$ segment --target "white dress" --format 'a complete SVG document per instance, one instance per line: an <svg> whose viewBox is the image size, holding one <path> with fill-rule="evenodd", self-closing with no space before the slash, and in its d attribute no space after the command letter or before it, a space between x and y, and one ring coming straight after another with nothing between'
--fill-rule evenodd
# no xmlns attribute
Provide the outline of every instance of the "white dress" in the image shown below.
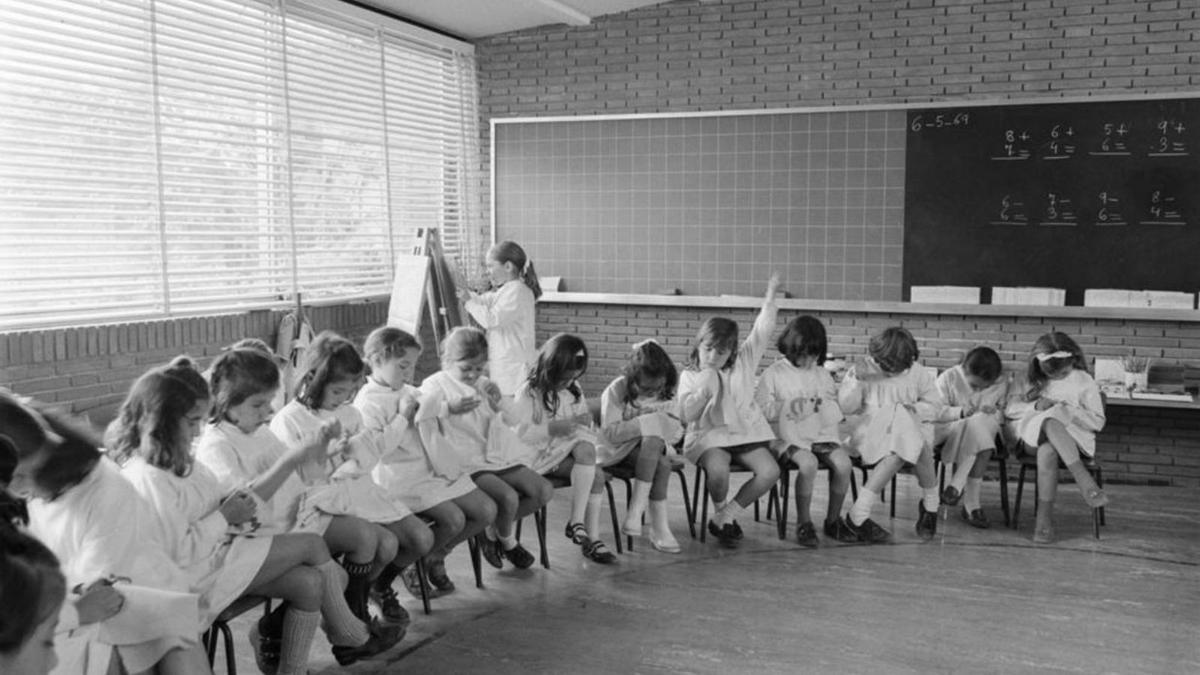
<svg viewBox="0 0 1200 675"><path fill-rule="evenodd" d="M475 484L455 456L428 454L416 428L403 416L398 414L400 401L407 395L419 400L421 392L406 383L400 391L369 379L358 392L354 404L362 416L365 427L389 438L396 438L395 442L383 455L372 471L373 480L391 495L403 501L408 508L418 513L449 500L463 496L475 489Z"/></svg>
<svg viewBox="0 0 1200 675"><path fill-rule="evenodd" d="M170 471L151 466L138 456L126 461L122 473L155 510L159 538L168 543L168 552L188 576L192 591L201 595L202 624L207 628L217 615L242 595L266 560L271 544L271 536L253 536L252 528L233 528L219 511L221 501L229 494L203 464L195 463L189 475L181 477Z"/></svg>
<svg viewBox="0 0 1200 675"><path fill-rule="evenodd" d="M803 368L796 367L786 358L780 358L760 375L755 398L778 439L772 444L775 452L784 452L789 445L808 450L816 443L840 443L839 423L844 419L837 400L837 386L829 371L820 365Z"/></svg>
<svg viewBox="0 0 1200 675"><path fill-rule="evenodd" d="M1008 408L1009 417L1016 419L1013 424L1016 435L1031 449L1036 449L1039 444L1043 425L1047 419L1057 419L1063 423L1068 433L1076 442L1082 453L1089 457L1094 456L1096 445L1095 434L1103 428L1106 420L1103 402L1098 386L1089 373L1079 370L1073 370L1061 380L1049 380L1041 393L1040 397L1060 403L1044 411L1036 411L1036 401L1026 401L1019 395L1025 391L1024 385L1015 391Z"/></svg>
<svg viewBox="0 0 1200 675"><path fill-rule="evenodd" d="M511 401L502 401L500 414L493 411L483 390L488 378L480 378L474 387L464 383L440 370L425 378L420 388L421 400L417 423L418 431L425 446L431 455L453 455L468 473L502 471L522 465L532 452L510 428L511 418L506 421L505 417L511 414ZM469 412L454 415L449 412L449 406L467 397L477 397L482 403Z"/></svg>
<svg viewBox="0 0 1200 675"><path fill-rule="evenodd" d="M566 389L558 390L559 404L554 414L544 408L540 394L531 390L526 382L521 386L513 400L510 420L516 433L531 451L523 463L538 474L545 474L551 471L567 457L578 443L590 443L597 451L598 461L602 452L600 448L601 442L593 427L591 417L586 398L581 394L578 399ZM549 425L552 421L568 419L582 415L587 417L588 423L575 429L571 434L563 436L552 436L549 432Z"/></svg>
<svg viewBox="0 0 1200 675"><path fill-rule="evenodd" d="M471 297L465 304L465 310L487 331L489 371L490 378L498 385L505 396L514 396L521 383L527 379L529 368L536 356L535 337L536 300L532 291L522 279L512 279L493 291Z"/></svg>
<svg viewBox="0 0 1200 675"><path fill-rule="evenodd" d="M312 410L294 399L272 418L270 428L285 444L294 445L302 442L301 438L318 431L327 420L336 419L340 423L343 436L349 439L346 456L329 456L324 463L308 462L296 470L308 488L298 509L301 527L306 527L305 516L315 510L331 515L351 515L373 523L386 524L398 521L412 514L410 509L374 482L371 472L393 439L364 427L360 413L351 405L343 405L334 410Z"/></svg>
<svg viewBox="0 0 1200 675"><path fill-rule="evenodd" d="M673 446L683 437L683 428L676 415L677 403L672 399L642 397L626 403L627 382L625 376L619 376L606 387L601 396L601 426L600 433L603 440L604 456L599 458L600 466L609 466L619 462L640 445L644 437L660 437L669 448Z"/></svg>
<svg viewBox="0 0 1200 675"><path fill-rule="evenodd" d="M757 369L775 328L777 307L773 299L764 304L749 334L739 347L734 365L730 368L716 371L710 369L694 370L690 369L681 371L677 397L682 412L707 401L699 415L687 424L684 445L684 454L689 461L696 462L707 449L754 443L768 444L776 438L755 399Z"/></svg>
<svg viewBox="0 0 1200 675"><path fill-rule="evenodd" d="M854 367L850 369L841 385L838 396L839 404L847 416L851 448L857 451L865 465L871 466L893 453L908 463L915 463L923 450L933 446L933 422L942 415L943 403L938 393L932 372L918 363L901 373L867 381L858 380Z"/></svg>
<svg viewBox="0 0 1200 675"><path fill-rule="evenodd" d="M974 391L967 381L964 368L959 365L945 371L937 377L936 386L945 406L941 419L935 423L935 444L942 444L940 460L947 464L954 464L974 456L981 450L995 447L995 437L1001 430L1009 394L1010 380L1004 377L981 391ZM965 408L979 409L986 406L996 407L996 412L991 414L977 412L969 417L961 418Z"/></svg>
<svg viewBox="0 0 1200 675"><path fill-rule="evenodd" d="M55 673L105 674L114 644L127 670L134 672L148 669L172 649L196 645L201 629L198 596L189 592L188 578L169 556L154 527L155 514L110 460L103 457L89 476L53 501L34 499L29 501L30 533L44 543L59 559L68 589L113 575L129 578L134 586L171 592L174 601L168 606L130 604L109 620L81 628L76 639L56 641L60 663Z"/></svg>
<svg viewBox="0 0 1200 675"><path fill-rule="evenodd" d="M251 434L246 434L228 420L207 425L198 442L195 451L196 461L206 466L227 492L244 487L271 468L289 449L267 426L260 426ZM307 488L293 470L269 499L259 505L258 519L263 525L281 533L293 531L304 531L323 534L332 519L330 515L312 510L302 515L298 511Z"/></svg>

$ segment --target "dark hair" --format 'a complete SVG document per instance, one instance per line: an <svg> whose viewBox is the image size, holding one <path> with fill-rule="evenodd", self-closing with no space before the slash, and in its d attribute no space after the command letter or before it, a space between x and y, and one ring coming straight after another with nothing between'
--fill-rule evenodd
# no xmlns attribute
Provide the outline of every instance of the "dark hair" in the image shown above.
<svg viewBox="0 0 1200 675"><path fill-rule="evenodd" d="M200 401L210 400L209 387L188 356L178 356L168 365L149 370L135 381L120 408L116 419L110 424L106 435L109 448L121 463L136 454L152 466L172 472L178 476L189 475L194 459L189 447L179 447L180 433L186 423L186 416Z"/></svg>
<svg viewBox="0 0 1200 675"><path fill-rule="evenodd" d="M363 350L368 363L378 365L390 360L403 357L408 351L413 350L421 351L421 344L413 335L398 328L387 326L374 329L365 340Z"/></svg>
<svg viewBox="0 0 1200 675"><path fill-rule="evenodd" d="M536 299L541 297L542 293L539 280L532 262L528 258L522 247L512 241L505 240L497 243L488 251L488 257L493 259L502 264L511 262L517 270L518 277L529 287Z"/></svg>
<svg viewBox="0 0 1200 675"><path fill-rule="evenodd" d="M962 362L963 368L966 373L980 378L988 382L993 382L1000 376L1003 368L1001 358L996 351L986 346L977 346L969 351L964 357Z"/></svg>
<svg viewBox="0 0 1200 675"><path fill-rule="evenodd" d="M362 376L366 370L365 365L358 351L350 341L331 331L321 331L305 350L298 367L298 378L296 386L295 397L301 404L311 409L318 409L326 388L333 382L344 379L356 379Z"/></svg>
<svg viewBox="0 0 1200 675"><path fill-rule="evenodd" d="M885 373L896 374L903 372L912 366L919 357L919 351L915 339L909 331L901 327L889 327L871 338L868 349L870 355Z"/></svg>
<svg viewBox="0 0 1200 675"><path fill-rule="evenodd" d="M23 500L16 497L7 491L7 486L11 483L18 460L16 449L12 441L0 434L0 527L12 523L28 524L28 513Z"/></svg>
<svg viewBox="0 0 1200 675"><path fill-rule="evenodd" d="M1031 351L1031 356L1027 371L1027 380L1028 388L1025 394L1027 400L1033 400L1039 397L1049 378L1043 369L1041 363L1036 357L1040 354L1050 354L1060 351L1070 352L1071 357L1062 357L1075 369L1087 372L1087 362L1082 350L1074 340L1063 332L1056 331L1045 334L1038 338ZM1052 359L1060 364L1061 359Z"/></svg>
<svg viewBox="0 0 1200 675"><path fill-rule="evenodd" d="M217 423L224 420L229 410L239 405L252 396L273 391L279 387L281 379L279 368L273 357L256 348L235 348L221 354L214 363L211 370L210 380L213 406L210 412L210 422Z"/></svg>
<svg viewBox="0 0 1200 675"><path fill-rule="evenodd" d="M646 340L633 346L630 358L622 372L625 382L624 404L632 404L640 395L638 381L639 375L655 379L664 377L664 385L659 397L666 401L674 397L678 381L678 374L675 365L662 347L654 340Z"/></svg>
<svg viewBox="0 0 1200 675"><path fill-rule="evenodd" d="M58 562L53 553L41 542L6 523L0 523L0 653L13 653L31 638L38 625L57 614L66 596L66 583Z"/></svg>
<svg viewBox="0 0 1200 675"><path fill-rule="evenodd" d="M587 371L588 357L588 350L583 340L576 336L560 332L547 340L542 346L528 376L529 392L530 397L540 394L542 407L552 414L557 413L559 405L558 389L565 384L567 390L577 401L583 396L576 380ZM568 382L564 382L566 375L575 371L579 371L575 378Z"/></svg>
<svg viewBox="0 0 1200 675"><path fill-rule="evenodd" d="M728 349L731 353L726 363L722 368L724 370L731 369L736 361L738 340L738 325L735 321L721 317L711 317L702 324L696 335L695 342L688 359L688 366L692 368L699 368L699 347L706 342L712 342L716 347Z"/></svg>
<svg viewBox="0 0 1200 675"><path fill-rule="evenodd" d="M776 344L778 351L794 365L801 359L807 357L815 357L818 365L824 364L828 347L826 331L822 323L817 319L808 315L802 315L794 318L786 325Z"/></svg>
<svg viewBox="0 0 1200 675"><path fill-rule="evenodd" d="M456 327L449 332L440 345L441 359L443 364L474 359L482 356L486 358L488 354L488 344L485 331L473 327Z"/></svg>
<svg viewBox="0 0 1200 675"><path fill-rule="evenodd" d="M25 404L0 391L0 446L6 446L16 455L17 461L35 461L30 477L39 487L57 497L86 478L100 460L101 440L95 430L78 421L34 403Z"/></svg>

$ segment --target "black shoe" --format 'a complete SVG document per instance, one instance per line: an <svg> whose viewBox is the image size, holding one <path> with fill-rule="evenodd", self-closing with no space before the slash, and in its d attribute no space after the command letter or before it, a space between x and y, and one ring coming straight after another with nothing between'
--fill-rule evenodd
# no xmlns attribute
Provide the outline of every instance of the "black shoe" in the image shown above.
<svg viewBox="0 0 1200 675"><path fill-rule="evenodd" d="M735 520L728 524L732 529L732 535L735 539L739 540L743 539L744 533L739 523Z"/></svg>
<svg viewBox="0 0 1200 675"><path fill-rule="evenodd" d="M962 497L962 493L958 489L953 486L947 486L943 491L941 495L941 503L950 506L957 506Z"/></svg>
<svg viewBox="0 0 1200 675"><path fill-rule="evenodd" d="M825 521L823 530L826 537L844 543L859 543L858 535L853 531L847 528L845 521L841 518L831 521Z"/></svg>
<svg viewBox="0 0 1200 675"><path fill-rule="evenodd" d="M926 510L923 501L918 502L919 509L918 518L916 524L916 533L922 540L927 541L931 540L935 536L937 527L938 515L937 511L931 512Z"/></svg>
<svg viewBox="0 0 1200 675"><path fill-rule="evenodd" d="M708 524L709 533L716 538L721 546L725 548L732 549L738 548L739 542L732 524L728 523L723 526L717 526L715 522L710 520Z"/></svg>
<svg viewBox="0 0 1200 675"><path fill-rule="evenodd" d="M254 652L256 664L263 675L273 675L277 672L281 655L282 645L282 640L280 636L267 634L262 630L266 623L265 616L251 627L248 637Z"/></svg>
<svg viewBox="0 0 1200 675"><path fill-rule="evenodd" d="M482 556L493 568L500 569L503 567L503 558L501 554L502 548L499 541L491 540L482 535L477 535L478 546Z"/></svg>
<svg viewBox="0 0 1200 675"><path fill-rule="evenodd" d="M854 533L860 542L870 544L880 544L891 543L892 539L891 533L877 524L876 522L869 518L865 519L862 524L855 526L848 515L844 519L844 525L850 532Z"/></svg>
<svg viewBox="0 0 1200 675"><path fill-rule="evenodd" d="M969 512L964 506L961 512L962 519L973 527L981 529L989 529L990 523L982 509L976 509Z"/></svg>
<svg viewBox="0 0 1200 675"><path fill-rule="evenodd" d="M398 601L397 593L390 585L383 587L378 584L373 584L370 593L370 599L377 605L382 616L388 623L408 625L411 619L407 611Z"/></svg>
<svg viewBox="0 0 1200 675"><path fill-rule="evenodd" d="M444 560L438 559L427 562L427 575L430 583L442 594L447 594L456 590L456 586L448 576L445 567Z"/></svg>
<svg viewBox="0 0 1200 675"><path fill-rule="evenodd" d="M518 543L513 549L507 550L503 550L501 546L497 546L497 550L515 566L519 569L528 569L535 561L535 557Z"/></svg>
<svg viewBox="0 0 1200 675"><path fill-rule="evenodd" d="M582 551L584 555L594 562L601 564L613 564L617 562L617 557L606 546L601 540L590 540L586 545L582 546Z"/></svg>
<svg viewBox="0 0 1200 675"><path fill-rule="evenodd" d="M820 545L814 525L810 522L806 522L797 526L796 533L797 542L800 546L810 548L816 548Z"/></svg>
<svg viewBox="0 0 1200 675"><path fill-rule="evenodd" d="M386 625L373 621L369 626L370 636L364 644L357 647L344 647L336 646L332 647L332 653L339 665L345 666L350 665L360 660L372 657L386 651L397 644L405 635L406 627L397 625Z"/></svg>

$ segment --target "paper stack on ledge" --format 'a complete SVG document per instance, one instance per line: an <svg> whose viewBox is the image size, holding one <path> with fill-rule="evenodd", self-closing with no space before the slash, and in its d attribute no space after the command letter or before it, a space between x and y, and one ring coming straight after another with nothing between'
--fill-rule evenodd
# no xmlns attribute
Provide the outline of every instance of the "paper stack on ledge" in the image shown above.
<svg viewBox="0 0 1200 675"><path fill-rule="evenodd" d="M1145 308L1178 309L1190 310L1195 308L1196 298L1195 294L1185 292L1167 291L1110 289L1089 289L1085 291L1084 306L1095 307Z"/></svg>
<svg viewBox="0 0 1200 675"><path fill-rule="evenodd" d="M980 305L980 287L958 286L912 286L910 290L910 303L940 303Z"/></svg>
<svg viewBox="0 0 1200 675"><path fill-rule="evenodd" d="M1065 289L1036 287L992 287L992 305L1024 305L1065 306Z"/></svg>

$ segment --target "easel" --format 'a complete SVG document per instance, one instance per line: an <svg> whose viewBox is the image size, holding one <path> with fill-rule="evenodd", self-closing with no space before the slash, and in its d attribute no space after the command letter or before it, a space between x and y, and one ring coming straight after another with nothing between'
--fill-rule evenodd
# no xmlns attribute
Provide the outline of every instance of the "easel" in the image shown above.
<svg viewBox="0 0 1200 675"><path fill-rule="evenodd" d="M419 336L422 304L427 313L435 342L440 343L442 339L452 328L462 325L463 312L456 294L454 278L445 260L438 230L431 228L416 228L411 244L402 255L397 256L397 270L387 322Z"/></svg>

